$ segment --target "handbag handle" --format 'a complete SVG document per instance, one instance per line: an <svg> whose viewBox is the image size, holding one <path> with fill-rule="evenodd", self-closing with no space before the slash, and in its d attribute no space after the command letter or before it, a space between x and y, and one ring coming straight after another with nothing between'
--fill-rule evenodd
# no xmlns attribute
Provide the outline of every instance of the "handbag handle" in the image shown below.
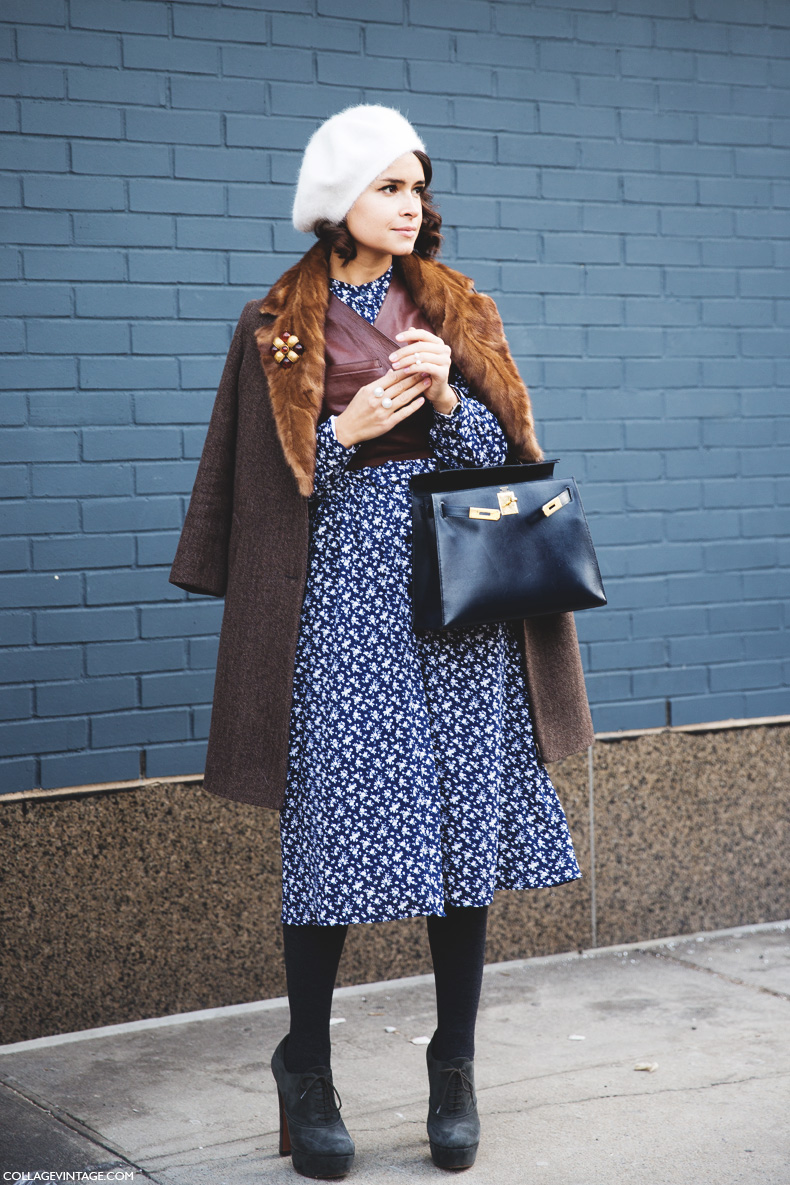
<svg viewBox="0 0 790 1185"><path fill-rule="evenodd" d="M531 462L488 467L466 467L458 469L442 469L412 476L409 482L410 489L416 494L444 493L490 485L506 485L512 482L539 480L553 477L557 458L538 462Z"/></svg>

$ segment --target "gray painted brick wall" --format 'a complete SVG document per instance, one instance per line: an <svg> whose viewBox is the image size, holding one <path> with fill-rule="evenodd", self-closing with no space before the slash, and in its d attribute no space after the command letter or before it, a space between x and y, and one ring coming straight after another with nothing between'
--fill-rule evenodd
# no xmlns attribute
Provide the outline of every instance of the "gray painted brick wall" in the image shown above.
<svg viewBox="0 0 790 1185"><path fill-rule="evenodd" d="M310 245L288 222L300 150L320 119L353 102L398 105L418 125L436 164L435 186L446 221L446 259L495 296L533 400L544 446L581 485L611 605L576 617L598 730L679 723L790 712L789 398L790 4L787 0L481 0L233 0L227 4L169 0L4 0L0 16L0 203L3 207L0 480L5 497L0 552L0 778L4 792L133 778L163 776L202 770L222 602L185 594L166 583L225 353L238 313Z"/></svg>

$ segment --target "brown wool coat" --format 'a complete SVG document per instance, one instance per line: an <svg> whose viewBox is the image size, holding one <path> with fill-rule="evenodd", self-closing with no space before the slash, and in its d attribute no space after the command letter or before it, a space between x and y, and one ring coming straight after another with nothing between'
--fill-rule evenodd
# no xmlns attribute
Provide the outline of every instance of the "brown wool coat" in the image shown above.
<svg viewBox="0 0 790 1185"><path fill-rule="evenodd" d="M294 662L308 555L308 495L312 492L315 467L315 433L324 397L324 324L330 291L328 265L318 243L275 284L263 302L253 300L244 306L228 353L169 581L187 591L225 598L204 779L206 790L237 801L278 809L284 800ZM473 281L442 264L412 255L397 261L413 299L438 334L451 347L453 358L476 396L496 415L509 440L511 459L536 460L543 458L535 436L529 396L510 354L494 300L474 290ZM524 622L524 658L536 740L544 762L556 760L591 745L593 734L573 616L560 614ZM296 334L306 349L300 361L289 369L280 368L269 352L272 339L286 330Z"/></svg>

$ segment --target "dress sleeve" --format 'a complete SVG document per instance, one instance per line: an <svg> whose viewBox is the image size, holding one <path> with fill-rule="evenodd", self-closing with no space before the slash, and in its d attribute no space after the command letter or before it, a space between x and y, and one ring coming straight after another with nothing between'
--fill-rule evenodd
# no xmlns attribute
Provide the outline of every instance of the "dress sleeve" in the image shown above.
<svg viewBox="0 0 790 1185"><path fill-rule="evenodd" d="M316 436L316 462L313 492L308 500L313 503L331 490L332 486L345 471L348 463L360 447L359 443L346 447L336 439L332 422L333 416L318 425Z"/></svg>
<svg viewBox="0 0 790 1185"><path fill-rule="evenodd" d="M504 464L507 453L507 439L496 417L480 402L469 395L469 387L461 373L454 368L450 371L450 383L458 395L460 402L448 416L434 410L434 422L430 432L430 442L435 456L444 467L453 468L493 466Z"/></svg>

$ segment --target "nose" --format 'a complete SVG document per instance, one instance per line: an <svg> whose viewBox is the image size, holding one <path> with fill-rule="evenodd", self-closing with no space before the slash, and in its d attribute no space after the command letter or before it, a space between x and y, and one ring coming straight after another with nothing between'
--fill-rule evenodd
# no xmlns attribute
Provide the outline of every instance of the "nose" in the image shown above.
<svg viewBox="0 0 790 1185"><path fill-rule="evenodd" d="M421 200L419 194L410 194L405 196L401 210L401 216L408 218L415 218L420 214L421 208Z"/></svg>

